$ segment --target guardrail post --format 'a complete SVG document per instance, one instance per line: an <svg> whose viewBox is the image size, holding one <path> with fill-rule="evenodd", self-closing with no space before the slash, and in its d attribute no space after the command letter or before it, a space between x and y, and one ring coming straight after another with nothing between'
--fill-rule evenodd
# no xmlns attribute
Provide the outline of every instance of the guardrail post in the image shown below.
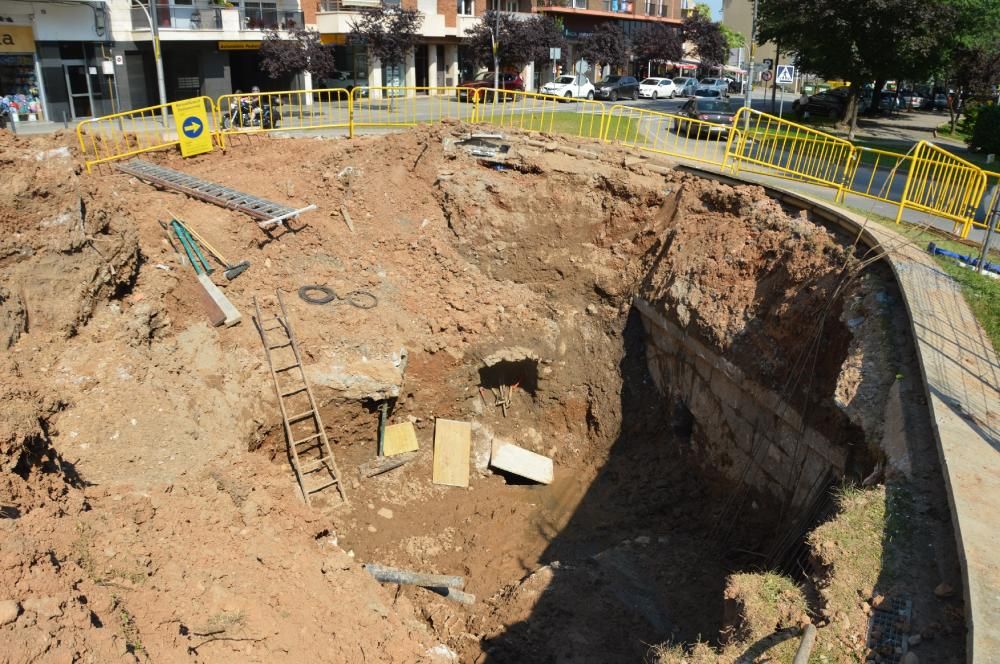
<svg viewBox="0 0 1000 664"><path fill-rule="evenodd" d="M348 120L349 138L354 138L354 92L358 89L355 85L348 93Z"/></svg>
<svg viewBox="0 0 1000 664"><path fill-rule="evenodd" d="M907 173L907 177L904 183L904 188L900 198L897 214L895 218L895 224L901 223L903 213L908 195L909 195L912 180L918 167L922 144L922 142L917 144L913 152L913 157L911 161L910 167Z"/></svg>

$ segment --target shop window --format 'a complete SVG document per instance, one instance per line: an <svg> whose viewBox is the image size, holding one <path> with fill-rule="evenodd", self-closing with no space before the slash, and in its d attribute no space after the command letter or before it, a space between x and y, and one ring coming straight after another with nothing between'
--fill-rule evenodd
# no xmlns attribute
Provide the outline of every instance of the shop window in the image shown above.
<svg viewBox="0 0 1000 664"><path fill-rule="evenodd" d="M39 90L34 67L34 58L31 54L13 55L2 54L0 58L0 112L5 111L18 115L18 120L41 119L41 106L39 96Z"/></svg>
<svg viewBox="0 0 1000 664"><path fill-rule="evenodd" d="M458 0L457 9L457 14L465 16L475 16L474 4L474 0Z"/></svg>

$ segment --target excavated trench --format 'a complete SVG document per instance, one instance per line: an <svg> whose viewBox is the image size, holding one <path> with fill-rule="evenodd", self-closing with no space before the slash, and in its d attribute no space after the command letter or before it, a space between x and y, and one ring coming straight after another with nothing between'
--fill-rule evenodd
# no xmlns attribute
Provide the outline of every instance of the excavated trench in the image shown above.
<svg viewBox="0 0 1000 664"><path fill-rule="evenodd" d="M643 658L650 643L715 640L726 625L722 598L727 575L745 569L803 570L803 536L830 512L830 486L862 479L874 466L885 397L902 360L886 340L899 333L900 304L891 275L877 264L860 272L851 240L781 206L753 187L727 187L686 174L612 173L559 153L524 150L508 155L506 172L465 159L437 176L434 192L467 268L531 294L504 328L476 336L467 353L412 353L399 384L386 389L391 422L413 421L424 451L402 470L349 482L353 510L334 514L338 543L359 560L465 576L479 602L462 613L421 589L403 587L398 592L419 607L435 634L465 661L620 661ZM378 398L351 398L321 389L324 417L341 467L350 475L371 456L379 419ZM473 421L472 486L466 490L428 486L434 416ZM487 470L490 445L496 440L515 443L556 460L556 482L545 487ZM509 417L494 407L492 389L517 384ZM264 444L274 460L286 464L283 435L273 431ZM456 309L476 309L473 291Z"/></svg>

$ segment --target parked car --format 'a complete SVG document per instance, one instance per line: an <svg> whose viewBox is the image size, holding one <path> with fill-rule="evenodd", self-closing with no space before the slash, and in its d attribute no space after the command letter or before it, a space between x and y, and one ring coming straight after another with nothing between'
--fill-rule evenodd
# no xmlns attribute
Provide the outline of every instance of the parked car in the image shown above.
<svg viewBox="0 0 1000 664"><path fill-rule="evenodd" d="M795 100L792 105L793 111L800 115L807 112L813 115L835 119L842 118L846 110L849 93L849 87L839 87L820 92L809 97L807 104L801 104L800 100Z"/></svg>
<svg viewBox="0 0 1000 664"><path fill-rule="evenodd" d="M639 84L638 80L630 76L620 76L614 75L604 79L597 84L597 88L595 92L595 96L613 101L623 98L638 99Z"/></svg>
<svg viewBox="0 0 1000 664"><path fill-rule="evenodd" d="M948 110L948 98L947 94L942 93L934 94L933 103L933 109L937 111Z"/></svg>
<svg viewBox="0 0 1000 664"><path fill-rule="evenodd" d="M355 96L367 96L368 93L367 88L369 83L366 76L356 77L351 71L335 71L327 77L320 78L317 83L320 89L344 89L349 92L355 88L364 88Z"/></svg>
<svg viewBox="0 0 1000 664"><path fill-rule="evenodd" d="M661 98L675 98L677 91L672 79L652 77L639 82L639 96L643 98L650 98L655 100Z"/></svg>
<svg viewBox="0 0 1000 664"><path fill-rule="evenodd" d="M700 86L695 89L693 96L695 97L708 98L721 98L727 96L722 91L717 88L711 87L704 87Z"/></svg>
<svg viewBox="0 0 1000 664"><path fill-rule="evenodd" d="M904 92L901 96L902 105L904 108L915 109L920 109L926 106L926 99L921 95L915 92Z"/></svg>
<svg viewBox="0 0 1000 664"><path fill-rule="evenodd" d="M677 95L689 97L694 95L695 91L698 87L698 83L697 79L689 77L678 77L673 79L673 82L677 91Z"/></svg>
<svg viewBox="0 0 1000 664"><path fill-rule="evenodd" d="M496 81L494 72L480 72L474 79L460 83L457 87L456 95L459 101L470 101L478 95L480 101L492 101L494 93L491 91L494 87ZM524 84L519 74L513 73L501 73L499 77L500 89L507 91L524 91ZM504 95L505 99L515 95ZM482 90L488 92L478 92Z"/></svg>
<svg viewBox="0 0 1000 664"><path fill-rule="evenodd" d="M711 136L727 136L735 115L740 108L739 104L726 98L700 98L696 97L688 100L676 114L702 122L692 122L688 120L675 120L674 129L678 134L683 133L688 136L699 137L704 134Z"/></svg>
<svg viewBox="0 0 1000 664"><path fill-rule="evenodd" d="M594 99L594 86L585 75L563 75L558 77L554 80L542 86L540 92L544 94L553 95L566 98L579 98Z"/></svg>
<svg viewBox="0 0 1000 664"><path fill-rule="evenodd" d="M729 90L729 81L724 78L704 78L698 83L698 87L702 88L717 89L723 94L728 94Z"/></svg>

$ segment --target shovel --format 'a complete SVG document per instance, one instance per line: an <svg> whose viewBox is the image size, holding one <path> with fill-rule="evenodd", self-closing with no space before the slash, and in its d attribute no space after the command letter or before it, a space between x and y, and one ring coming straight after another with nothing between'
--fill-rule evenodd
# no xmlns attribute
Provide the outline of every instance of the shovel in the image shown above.
<svg viewBox="0 0 1000 664"><path fill-rule="evenodd" d="M239 263L233 264L228 261L222 254L209 243L196 231L187 224L174 217L174 219L179 224L199 243L214 257L225 267L224 275L227 280L233 280L250 267L250 262L245 260Z"/></svg>

